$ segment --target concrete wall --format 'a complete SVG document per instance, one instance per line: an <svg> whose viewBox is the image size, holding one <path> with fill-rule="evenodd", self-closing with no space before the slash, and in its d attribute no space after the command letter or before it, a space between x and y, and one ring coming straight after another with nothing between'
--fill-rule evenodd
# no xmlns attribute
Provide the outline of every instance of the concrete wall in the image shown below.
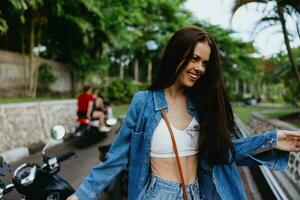
<svg viewBox="0 0 300 200"><path fill-rule="evenodd" d="M4 51L0 50L0 97L5 97L20 96L24 94L25 82L25 69L23 66L23 58L21 54L12 52ZM57 62L50 60L37 57L34 57L33 61L34 65L38 66L43 63L50 65L53 73L57 79L55 83L50 86L50 91L57 93L67 93L71 91L71 80L70 73L62 63ZM25 55L25 62L28 67L29 57Z"/></svg>
<svg viewBox="0 0 300 200"><path fill-rule="evenodd" d="M279 120L271 119L268 118L258 113L252 113L251 117L247 125L248 125L250 129L252 134L259 133L263 132L267 130L277 129L288 130L298 130L300 129L292 125ZM292 152L290 155L289 164L289 171L285 174L292 182L296 184L299 189L300 187L300 165L299 167L300 159L300 153L296 153ZM300 195L300 190L298 192Z"/></svg>
<svg viewBox="0 0 300 200"><path fill-rule="evenodd" d="M44 143L48 141L51 127L57 124L63 125L66 129L67 133L70 133L74 131L76 124L75 120L76 118L76 100L62 100L60 101L52 101L33 103L8 104L0 105L0 154L7 151L11 149L32 145L38 143Z"/></svg>

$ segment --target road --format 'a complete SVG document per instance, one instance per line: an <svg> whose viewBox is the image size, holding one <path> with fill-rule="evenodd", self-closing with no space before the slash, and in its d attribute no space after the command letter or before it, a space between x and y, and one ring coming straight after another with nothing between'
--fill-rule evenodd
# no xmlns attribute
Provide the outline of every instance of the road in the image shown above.
<svg viewBox="0 0 300 200"><path fill-rule="evenodd" d="M99 163L98 155L99 157L98 148L99 146L103 146L109 144L112 142L119 127L119 125L116 125L111 132L106 138L101 141L89 146L85 148L78 148L78 147L73 139L69 139L62 144L53 147L47 151L47 155L59 155L70 151L74 151L78 157L74 159L65 161L61 165L61 169L59 174L64 178L70 183L72 187L77 188L88 173L91 167ZM42 158L41 153L37 153L10 165L13 172L20 164L27 163L35 163L42 164ZM20 199L20 196L15 189L10 193L4 196L4 200L16 200ZM6 174L5 179L1 179L7 182L11 182L10 174ZM101 199L106 199L105 194L101 196Z"/></svg>

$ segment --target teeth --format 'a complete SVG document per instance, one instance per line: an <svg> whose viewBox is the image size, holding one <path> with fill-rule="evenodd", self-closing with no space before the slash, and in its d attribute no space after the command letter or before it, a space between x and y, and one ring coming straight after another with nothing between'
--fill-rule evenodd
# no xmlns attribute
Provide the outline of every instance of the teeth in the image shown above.
<svg viewBox="0 0 300 200"><path fill-rule="evenodd" d="M194 74L190 73L188 74L194 79L196 79L198 76Z"/></svg>

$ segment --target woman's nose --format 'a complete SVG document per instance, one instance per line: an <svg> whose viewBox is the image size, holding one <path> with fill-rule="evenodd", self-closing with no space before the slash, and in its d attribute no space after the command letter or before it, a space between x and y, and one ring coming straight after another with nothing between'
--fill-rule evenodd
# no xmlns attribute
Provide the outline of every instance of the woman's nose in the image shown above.
<svg viewBox="0 0 300 200"><path fill-rule="evenodd" d="M203 72L201 73L205 72L205 67L204 67L202 62L200 62L196 64L194 68L198 71Z"/></svg>

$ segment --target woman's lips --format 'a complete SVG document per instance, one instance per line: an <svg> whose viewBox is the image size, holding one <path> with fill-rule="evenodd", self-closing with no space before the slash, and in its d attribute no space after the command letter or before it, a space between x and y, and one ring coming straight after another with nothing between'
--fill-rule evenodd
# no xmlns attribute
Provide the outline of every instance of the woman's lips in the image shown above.
<svg viewBox="0 0 300 200"><path fill-rule="evenodd" d="M196 81L200 76L200 75L189 72L188 73L189 79L193 81Z"/></svg>

